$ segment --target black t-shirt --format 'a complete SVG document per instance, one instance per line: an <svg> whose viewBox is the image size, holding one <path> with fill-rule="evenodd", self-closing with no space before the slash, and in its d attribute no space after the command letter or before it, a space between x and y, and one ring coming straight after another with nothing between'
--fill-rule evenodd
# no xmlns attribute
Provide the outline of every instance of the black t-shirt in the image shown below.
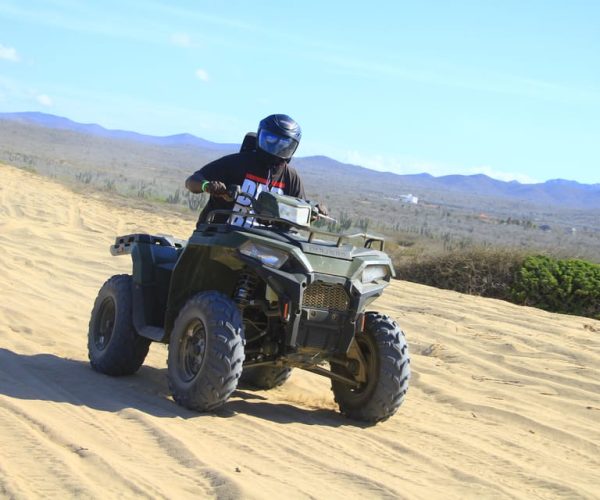
<svg viewBox="0 0 600 500"><path fill-rule="evenodd" d="M254 151L248 151L225 156L206 165L191 176L196 180L221 181L227 186L234 184L241 186L241 191L248 193L256 197L261 192L266 190L280 194L288 195L303 199L305 198L304 188L301 180L295 169L286 163L278 165L267 165L261 161L261 157ZM199 217L198 224L204 222L209 212L216 209L231 210L238 212L245 213L250 202L247 198L241 197L231 203L221 198L211 196ZM244 217L232 217L230 223L237 225L250 225L252 221L246 221ZM223 222L227 221L227 216L217 216L214 222Z"/></svg>

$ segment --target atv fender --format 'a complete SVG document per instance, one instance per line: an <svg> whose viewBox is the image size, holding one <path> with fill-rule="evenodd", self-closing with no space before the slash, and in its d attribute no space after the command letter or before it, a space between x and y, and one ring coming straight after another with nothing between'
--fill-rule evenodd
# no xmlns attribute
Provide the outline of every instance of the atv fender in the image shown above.
<svg viewBox="0 0 600 500"><path fill-rule="evenodd" d="M144 234L133 234L117 238L115 244L111 248L111 254L116 255L131 254L133 266L132 301L132 319L133 325L138 335L159 342L168 342L164 327L164 320L171 276L184 246L185 242L167 237Z"/></svg>

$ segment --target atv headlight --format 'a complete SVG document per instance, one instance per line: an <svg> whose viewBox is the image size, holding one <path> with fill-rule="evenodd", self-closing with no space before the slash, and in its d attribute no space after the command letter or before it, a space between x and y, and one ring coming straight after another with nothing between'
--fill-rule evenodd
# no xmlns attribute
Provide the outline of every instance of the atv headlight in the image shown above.
<svg viewBox="0 0 600 500"><path fill-rule="evenodd" d="M251 241L246 241L239 249L240 253L247 256L258 260L265 265L271 267L278 269L288 260L289 256L285 251L277 249Z"/></svg>
<svg viewBox="0 0 600 500"><path fill-rule="evenodd" d="M371 283L375 281L388 278L390 274L389 267L384 265L372 265L366 267L362 273L361 278L362 283L365 284Z"/></svg>
<svg viewBox="0 0 600 500"><path fill-rule="evenodd" d="M279 217L286 220L302 225L308 225L310 217L310 206L296 206L290 205L283 203L278 204L279 213Z"/></svg>

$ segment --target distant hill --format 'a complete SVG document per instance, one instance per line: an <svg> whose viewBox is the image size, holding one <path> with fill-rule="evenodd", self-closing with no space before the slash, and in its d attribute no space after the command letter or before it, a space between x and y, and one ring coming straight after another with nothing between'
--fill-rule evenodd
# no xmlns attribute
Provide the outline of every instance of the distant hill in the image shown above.
<svg viewBox="0 0 600 500"><path fill-rule="evenodd" d="M218 151L233 151L237 146L230 144L222 144L213 142L185 133L163 137L146 135L128 131L107 129L97 124L81 124L66 118L39 112L20 112L18 113L0 113L0 119L25 124L32 124L58 130L65 130L100 137L131 141L147 144L170 146L193 146Z"/></svg>
<svg viewBox="0 0 600 500"><path fill-rule="evenodd" d="M534 184L522 184L516 181L507 182L494 179L482 174L468 175L450 175L435 177L427 173L403 175L376 171L360 166L342 163L324 156L312 156L295 160L297 166L304 167L308 170L314 169L319 172L325 172L337 179L354 175L364 190L385 192L392 188L397 188L398 192L418 194L432 202L450 203L461 206L469 205L475 200L475 205L482 204L487 207L490 201L518 202L540 207L552 206L577 209L600 209L600 184L589 185L560 179Z"/></svg>
<svg viewBox="0 0 600 500"><path fill-rule="evenodd" d="M0 161L33 166L37 169L59 175L63 171L82 169L110 172L135 179L152 179L156 182L180 185L181 179L207 162L220 156L238 150L238 144L220 144L187 134L159 137L119 130L110 130L96 124L81 124L62 117L36 112L0 113ZM485 175L451 175L436 177L426 173L406 175L375 171L359 165L346 164L325 156L296 157L292 162L305 178L308 190L317 195L349 193L373 197L398 198L400 194L411 193L428 202L458 207L506 212L518 208L550 206L571 209L600 209L600 184L588 185L560 179L537 184L525 184L495 180Z"/></svg>

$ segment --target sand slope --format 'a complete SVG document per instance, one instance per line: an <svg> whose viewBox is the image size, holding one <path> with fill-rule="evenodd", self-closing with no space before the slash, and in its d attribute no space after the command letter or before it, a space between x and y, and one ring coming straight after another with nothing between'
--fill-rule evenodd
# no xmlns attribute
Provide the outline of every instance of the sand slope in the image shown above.
<svg viewBox="0 0 600 500"><path fill-rule="evenodd" d="M522 498L599 497L600 488L600 321L560 315L402 282L393 283L377 308L394 316L406 331L412 352L413 379L406 402L393 419L373 427L360 426L337 415L327 380L297 370L285 387L268 392L237 391L224 409L215 414L195 414L171 402L166 385L166 346L153 345L144 367L134 377L112 378L93 372L87 361L86 337L89 315L97 290L109 275L130 271L130 258L109 256L108 247L115 235L136 231L159 231L187 238L194 222L119 207L75 193L46 179L0 164L0 498L58 497L283 498L422 498L511 497Z"/></svg>

